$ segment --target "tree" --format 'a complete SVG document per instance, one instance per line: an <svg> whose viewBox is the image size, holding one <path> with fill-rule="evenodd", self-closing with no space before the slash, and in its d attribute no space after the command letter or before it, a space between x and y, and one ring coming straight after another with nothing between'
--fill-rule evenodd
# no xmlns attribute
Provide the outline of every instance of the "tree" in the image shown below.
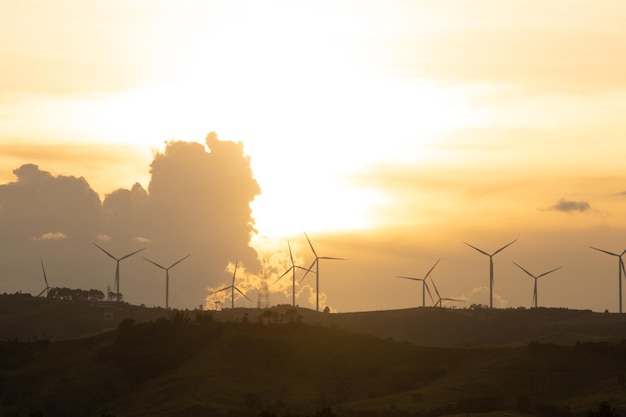
<svg viewBox="0 0 626 417"><path fill-rule="evenodd" d="M620 415L615 409L611 407L609 401L603 401L598 405L598 409L595 413L593 410L589 410L586 417L620 417Z"/></svg>

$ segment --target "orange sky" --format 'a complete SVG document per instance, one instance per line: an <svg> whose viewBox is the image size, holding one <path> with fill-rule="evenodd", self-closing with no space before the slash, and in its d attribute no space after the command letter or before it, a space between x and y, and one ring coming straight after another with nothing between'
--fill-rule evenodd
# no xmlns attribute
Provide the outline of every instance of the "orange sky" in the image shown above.
<svg viewBox="0 0 626 417"><path fill-rule="evenodd" d="M616 278L613 260L587 249L591 245L622 252L626 209L624 159L626 152L624 108L626 102L625 5L618 1L551 1L500 2L350 1L262 2L237 1L157 3L150 1L92 3L0 0L0 60L3 64L0 92L0 181L13 181L12 170L29 161L54 174L83 175L101 196L138 181L147 186L152 155L171 139L203 142L208 131L216 131L222 139L243 142L263 194L252 203L259 233L254 242L286 250L284 237L301 238L304 229L332 256L350 257L350 262L324 267L327 303L338 311L409 307L422 298L417 287L413 295L410 283L394 279L395 275L421 275L441 256L443 260L434 272L439 288L458 298L487 285L487 261L461 243L466 241L491 251L516 238L521 239L496 261L497 291L508 306L530 305L532 284L510 261L537 273L560 266L564 268L539 283L540 300L550 305L616 311ZM299 242L300 256L310 264L305 240Z"/></svg>

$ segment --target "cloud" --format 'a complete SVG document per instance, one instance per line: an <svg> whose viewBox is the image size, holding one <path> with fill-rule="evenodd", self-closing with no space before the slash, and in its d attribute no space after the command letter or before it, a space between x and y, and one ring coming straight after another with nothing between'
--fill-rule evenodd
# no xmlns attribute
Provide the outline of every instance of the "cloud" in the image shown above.
<svg viewBox="0 0 626 417"><path fill-rule="evenodd" d="M40 236L37 236L33 237L33 240L45 241L48 240L63 240L68 239L68 236L63 233L59 232L48 232L50 233L45 233Z"/></svg>
<svg viewBox="0 0 626 417"><path fill-rule="evenodd" d="M11 261L5 266L15 273L3 283L5 291L35 291L37 282L32 282L34 260L43 259L62 277L55 285L77 288L105 288L114 284L114 262L90 243L97 242L115 257L146 247L145 256L163 265L169 265L187 254L193 255L170 271L170 305L177 307L194 307L205 301L207 287L218 288L229 284L233 263L238 260L237 285L245 294L259 289L261 268L257 253L249 244L255 232L250 204L260 192L242 144L219 140L216 134L207 135L208 147L195 142L173 141L167 143L164 152L154 154L148 190L136 183L128 189L118 189L106 195L103 202L83 177L54 175L33 164L25 164L14 170L14 180L0 186L0 247ZM162 275L139 256L132 256L120 263L120 288L125 300L135 304L163 305L164 291ZM284 264L284 260L271 259L272 269Z"/></svg>
<svg viewBox="0 0 626 417"><path fill-rule="evenodd" d="M101 233L99 233L95 235L95 239L99 241L106 242L110 241L111 240L111 236L107 234Z"/></svg>
<svg viewBox="0 0 626 417"><path fill-rule="evenodd" d="M472 289L468 296L464 295L454 298L466 300L466 304L468 307L474 304L480 305L489 306L489 289L485 286L481 286ZM509 305L509 301L505 299L500 295L494 292L493 295L493 308L505 308Z"/></svg>
<svg viewBox="0 0 626 417"><path fill-rule="evenodd" d="M557 211L566 213L577 212L586 212L592 209L589 203L585 201L577 201L567 200L562 198L554 205L549 208L549 210Z"/></svg>
<svg viewBox="0 0 626 417"><path fill-rule="evenodd" d="M82 177L66 176L55 176L33 164L26 164L13 171L17 180L8 184L0 185L0 205L2 209L0 220L6 244L8 239L15 239L22 241L33 236L44 236L52 230L56 233L75 238L90 238L99 227L101 204L97 194Z"/></svg>

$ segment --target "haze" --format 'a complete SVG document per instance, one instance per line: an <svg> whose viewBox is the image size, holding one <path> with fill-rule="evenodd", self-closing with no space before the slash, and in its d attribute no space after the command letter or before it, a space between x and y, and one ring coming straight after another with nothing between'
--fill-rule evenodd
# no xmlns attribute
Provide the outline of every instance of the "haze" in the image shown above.
<svg viewBox="0 0 626 417"><path fill-rule="evenodd" d="M2 292L40 292L43 284L39 261L44 259L52 286L102 289L113 284L115 263L91 244L97 242L118 257L147 246L145 257L167 265L191 253L190 258L170 271L170 307L216 307L217 301L207 295L230 284L235 260L243 264L239 286L255 302L261 276L267 276L272 304L291 304L291 279L272 284L290 265L286 239L290 239L296 263L308 266L314 259L302 232L306 231L319 254L349 260L323 263L320 274L320 304L338 312L403 308L422 305L421 283L397 279L396 275L422 276L441 258L432 275L442 296L467 300L453 305L489 304L489 260L463 243L467 242L490 253L517 238L517 242L495 257L494 307L531 307L534 280L514 265L514 261L535 275L563 267L538 281L539 305L618 312L618 260L588 248L592 246L619 253L626 249L625 120L622 114L626 99L626 57L622 54L626 8L621 2L536 1L464 2L268 2L227 1L158 3L148 1L92 3L0 1L0 61L4 66L0 85L0 217L3 249ZM164 306L164 272L136 256L121 263L121 290L127 302ZM298 305L315 307L315 283L311 276L298 283ZM239 297L236 306L251 305Z"/></svg>

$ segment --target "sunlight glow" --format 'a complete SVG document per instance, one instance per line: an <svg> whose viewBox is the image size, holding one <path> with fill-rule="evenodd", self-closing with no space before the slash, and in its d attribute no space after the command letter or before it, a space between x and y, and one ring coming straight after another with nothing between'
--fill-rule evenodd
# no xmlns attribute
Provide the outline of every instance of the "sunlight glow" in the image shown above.
<svg viewBox="0 0 626 417"><path fill-rule="evenodd" d="M36 136L51 135L71 141L142 146L152 152L161 151L168 140L203 141L208 132L215 131L222 140L242 141L263 194L252 204L259 233L271 235L294 233L306 228L310 230L357 229L371 227L376 221L372 213L385 199L380 193L355 186L350 178L378 164L413 164L438 158L434 148L442 136L461 128L482 126L488 123L489 115L470 102L474 88L444 86L383 71L384 62L371 55L371 25L378 15L368 8L360 11L356 20L348 9L281 4L289 10L290 20L285 20L270 7L245 3L250 9L244 16L235 8L223 3L218 9L221 17L208 26L194 16L166 6L155 9L151 18L165 26L169 20L189 19L185 30L158 34L151 29L158 23L145 23L145 29L159 39L172 60L164 60L162 51L143 51L139 65L150 68L151 83L117 91L49 97L41 96L18 101L13 110L20 117L10 117L20 126L3 126L8 130ZM134 178L124 177L106 187L97 182L101 194L139 181L147 188L148 177L145 173ZM400 11L392 9L377 26L380 36L394 32L394 18ZM39 126L29 125L29 116L38 113ZM205 6L195 3L187 6L199 14ZM161 68L161 76L155 78L155 69Z"/></svg>

